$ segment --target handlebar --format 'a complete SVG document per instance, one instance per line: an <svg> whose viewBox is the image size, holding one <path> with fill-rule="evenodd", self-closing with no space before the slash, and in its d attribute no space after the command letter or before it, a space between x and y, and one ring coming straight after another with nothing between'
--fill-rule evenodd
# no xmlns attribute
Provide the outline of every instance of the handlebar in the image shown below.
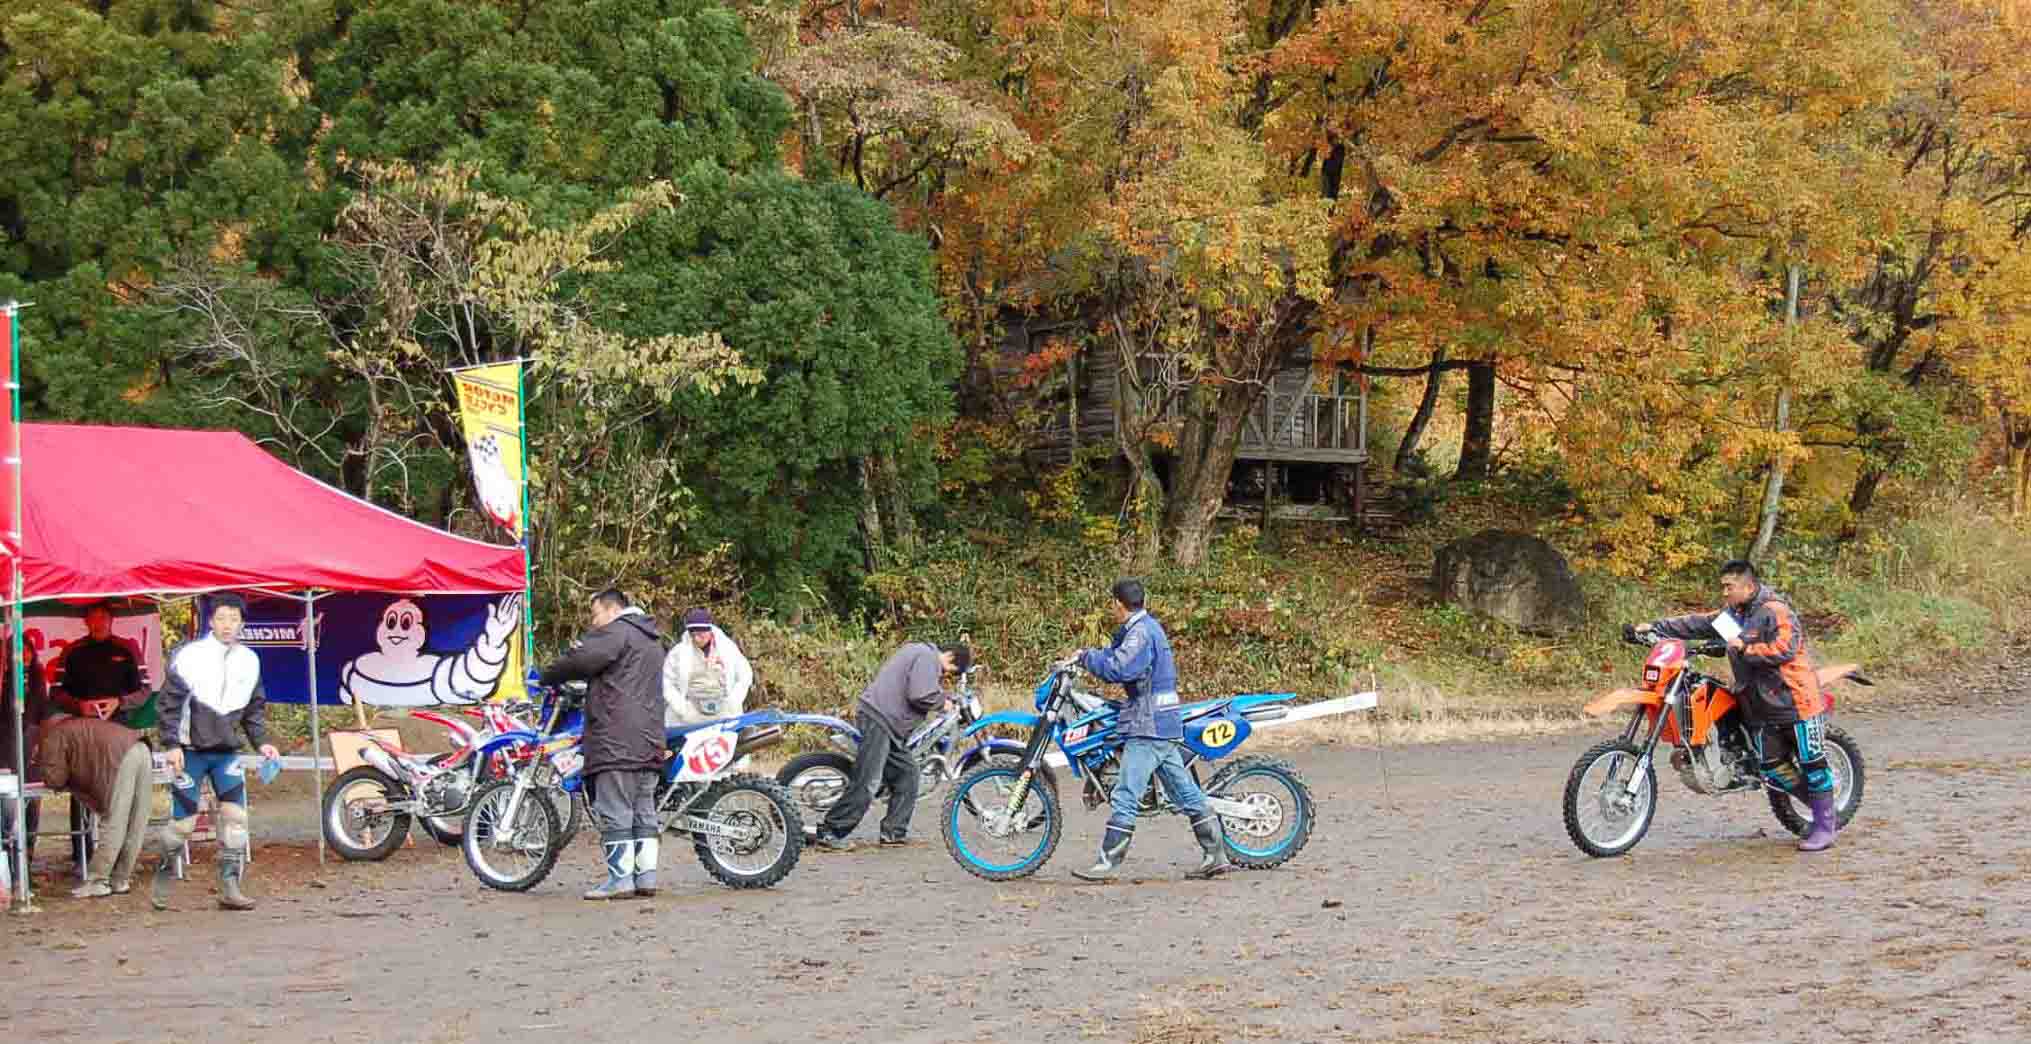
<svg viewBox="0 0 2031 1044"><path fill-rule="evenodd" d="M1624 624L1622 638L1625 643L1647 648L1654 647L1665 638L1650 631L1639 631L1635 625ZM1716 641L1687 641L1686 646L1688 654L1693 656L1724 657L1728 651L1726 644Z"/></svg>

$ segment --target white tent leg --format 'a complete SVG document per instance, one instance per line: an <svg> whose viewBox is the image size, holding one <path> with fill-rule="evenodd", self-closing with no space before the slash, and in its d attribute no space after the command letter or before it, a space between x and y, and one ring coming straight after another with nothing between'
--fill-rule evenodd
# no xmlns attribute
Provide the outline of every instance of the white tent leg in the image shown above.
<svg viewBox="0 0 2031 1044"><path fill-rule="evenodd" d="M312 798L314 806L314 821L318 823L317 838L318 861L321 867L325 862L326 850L322 821L322 796L320 737L317 682L315 612L316 594L307 590L304 594L304 615L302 634L307 656L308 687L312 746L311 757L314 787Z"/></svg>

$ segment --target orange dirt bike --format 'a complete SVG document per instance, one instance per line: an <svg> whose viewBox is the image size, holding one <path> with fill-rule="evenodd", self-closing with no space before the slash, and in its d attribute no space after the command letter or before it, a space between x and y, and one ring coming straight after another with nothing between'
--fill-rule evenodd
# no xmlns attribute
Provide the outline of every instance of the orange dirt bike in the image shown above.
<svg viewBox="0 0 2031 1044"><path fill-rule="evenodd" d="M1634 708L1620 738L1598 744L1581 755L1570 772L1564 792L1564 819L1570 839L1589 856L1610 857L1626 854L1642 840L1654 819L1658 799L1653 754L1661 743L1670 747L1670 762L1689 789L1704 796L1763 789L1778 821L1796 836L1806 834L1811 815L1801 798L1764 780L1734 693L1718 681L1689 667L1691 656L1725 656L1726 647L1717 642L1695 643L1660 638L1625 628L1624 641L1651 647L1643 667L1642 689L1616 689L1586 704L1585 712L1595 718ZM1864 761L1858 745L1844 730L1827 728L1824 753L1834 779L1838 823L1845 828L1858 808L1865 788ZM1853 664L1820 669L1817 673L1831 714L1834 698L1831 684L1842 679L1870 685Z"/></svg>

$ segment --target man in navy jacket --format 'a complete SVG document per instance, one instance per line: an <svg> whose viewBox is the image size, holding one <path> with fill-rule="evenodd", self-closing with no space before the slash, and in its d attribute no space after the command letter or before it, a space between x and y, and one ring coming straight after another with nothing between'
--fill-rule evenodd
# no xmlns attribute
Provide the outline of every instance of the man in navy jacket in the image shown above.
<svg viewBox="0 0 2031 1044"><path fill-rule="evenodd" d="M1176 669L1166 632L1146 610L1144 585L1133 579L1122 579L1112 587L1113 604L1119 625L1110 648L1084 650L1077 654L1077 664L1102 681L1123 685L1125 698L1119 711L1117 729L1125 739L1117 783L1111 795L1112 811L1103 834L1098 861L1091 868L1074 871L1075 876L1094 882L1114 879L1132 839L1142 797L1154 775L1189 818L1203 853L1202 862L1186 876L1206 879L1230 869L1219 820L1207 807L1205 796L1185 766L1180 748L1183 736Z"/></svg>

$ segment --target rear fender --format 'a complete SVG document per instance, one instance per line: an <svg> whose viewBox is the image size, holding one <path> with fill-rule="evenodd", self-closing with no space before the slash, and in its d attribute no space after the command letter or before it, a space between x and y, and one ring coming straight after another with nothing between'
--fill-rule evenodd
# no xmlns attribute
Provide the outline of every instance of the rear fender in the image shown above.
<svg viewBox="0 0 2031 1044"><path fill-rule="evenodd" d="M1660 707L1664 704L1660 694L1644 690L1623 688L1613 690L1598 697L1586 704L1583 709L1588 716L1599 717L1612 713L1622 708L1634 706Z"/></svg>
<svg viewBox="0 0 2031 1044"><path fill-rule="evenodd" d="M462 747L471 745L478 736L478 731L463 721L426 710L415 710L410 713L414 718L436 724L445 729L450 735L450 739L454 746Z"/></svg>

